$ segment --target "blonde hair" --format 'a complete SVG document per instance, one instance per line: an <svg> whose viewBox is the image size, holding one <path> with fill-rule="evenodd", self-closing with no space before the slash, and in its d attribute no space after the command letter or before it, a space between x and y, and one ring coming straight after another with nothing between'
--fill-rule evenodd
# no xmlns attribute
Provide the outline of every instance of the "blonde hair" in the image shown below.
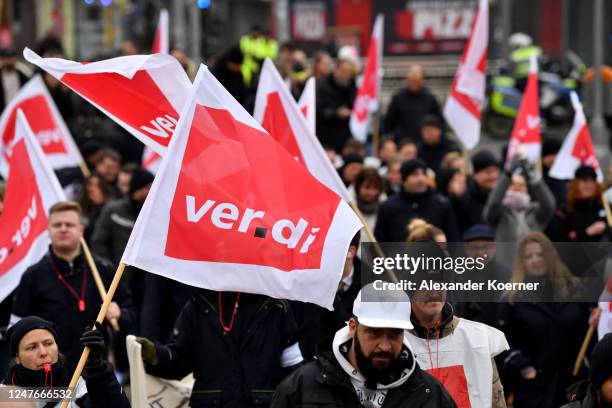
<svg viewBox="0 0 612 408"><path fill-rule="evenodd" d="M424 220L419 218L414 218L409 224L407 228L408 230L408 236L405 242L427 241L436 241L435 237L442 235L445 236L444 232L440 229L428 223Z"/></svg>
<svg viewBox="0 0 612 408"><path fill-rule="evenodd" d="M574 277L566 266L562 262L556 249L548 237L540 232L531 232L520 241L515 259L513 272L511 278L511 283L524 283L526 276L526 272L524 262L525 251L528 244L532 243L536 243L540 245L547 268L547 274L554 286L554 289L559 292L562 297L568 296L570 288L576 284L578 280ZM506 292L510 302L513 302L517 294L516 290Z"/></svg>

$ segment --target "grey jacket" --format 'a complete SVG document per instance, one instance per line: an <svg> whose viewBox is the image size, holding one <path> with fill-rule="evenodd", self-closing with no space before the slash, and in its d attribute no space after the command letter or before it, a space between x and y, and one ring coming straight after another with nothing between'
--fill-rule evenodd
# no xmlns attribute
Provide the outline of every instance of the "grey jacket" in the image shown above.
<svg viewBox="0 0 612 408"><path fill-rule="evenodd" d="M508 175L503 173L494 188L490 193L483 211L483 220L496 229L496 242L506 243L499 247L496 254L496 258L502 265L513 265L517 242L530 232L543 230L554 214L555 208L555 199L551 192L542 179L529 184L529 193L532 201L526 210L520 211L509 208L502 204L505 194L510 185L510 179Z"/></svg>
<svg viewBox="0 0 612 408"><path fill-rule="evenodd" d="M483 211L483 220L496 229L496 241L501 242L515 242L519 240L528 233L534 231L541 231L550 220L554 214L555 206L555 199L548 187L541 179L529 185L529 193L531 197L531 203L527 209L523 211L518 211L504 206L502 202L506 192L510 185L510 178L504 173L500 177L495 187L491 192Z"/></svg>

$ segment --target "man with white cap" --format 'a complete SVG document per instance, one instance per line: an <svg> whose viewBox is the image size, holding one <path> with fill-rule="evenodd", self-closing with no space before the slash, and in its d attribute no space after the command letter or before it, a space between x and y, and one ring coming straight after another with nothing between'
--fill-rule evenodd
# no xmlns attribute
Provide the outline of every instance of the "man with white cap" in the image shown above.
<svg viewBox="0 0 612 408"><path fill-rule="evenodd" d="M437 407L457 407L450 396L437 380L420 369L405 339L403 331L413 329L410 319L411 305L408 297L403 291L378 291L370 284L362 289L354 302L353 315L346 326L337 332L334 339L332 352L321 353L316 360L301 367L284 380L277 388L270 408L283 407L302 407L306 406L391 408L396 407L418 407L422 408Z"/></svg>

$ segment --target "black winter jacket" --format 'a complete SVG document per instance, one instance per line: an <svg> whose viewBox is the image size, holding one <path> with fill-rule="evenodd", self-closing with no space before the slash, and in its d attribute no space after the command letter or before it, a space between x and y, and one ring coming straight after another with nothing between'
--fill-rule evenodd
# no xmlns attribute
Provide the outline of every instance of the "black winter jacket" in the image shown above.
<svg viewBox="0 0 612 408"><path fill-rule="evenodd" d="M330 145L339 153L346 142L352 137L349 127L349 118L341 118L337 116L337 109L343 106L352 109L356 94L356 86L353 82L347 86L342 86L336 82L332 74L320 82L317 87L317 101L316 126L317 136L323 145Z"/></svg>
<svg viewBox="0 0 612 408"><path fill-rule="evenodd" d="M275 393L272 401L271 408L339 408L349 407L362 408L350 379L341 367L332 353L328 352L318 356L317 360L304 365L294 372L281 383ZM390 389L384 401L383 408L407 407L414 408L432 408L457 407L440 383L434 378L420 369L417 365L407 381L396 388Z"/></svg>
<svg viewBox="0 0 612 408"><path fill-rule="evenodd" d="M393 96L385 116L384 126L385 132L394 134L396 141L406 138L416 140L420 139L421 120L427 115L432 114L437 116L442 119L440 107L435 97L426 88L415 94L406 87L398 92Z"/></svg>
<svg viewBox="0 0 612 408"><path fill-rule="evenodd" d="M415 195L403 191L389 199L380 206L374 233L379 242L404 242L407 237L407 226L413 218L421 218L441 229L445 232L448 242L459 242L459 232L455 215L448 199L431 189L423 194Z"/></svg>
<svg viewBox="0 0 612 408"><path fill-rule="evenodd" d="M149 339L163 343L169 342L175 322L185 304L199 292L199 289L159 275L149 273L145 276L143 301L141 311L140 327L141 335Z"/></svg>
<svg viewBox="0 0 612 408"><path fill-rule="evenodd" d="M589 305L581 303L538 303L517 302L502 304L499 311L499 327L505 333L511 348L500 356L508 375L514 380L513 389L515 398L514 408L557 408L566 401L565 390L577 379L571 375L575 360L588 327ZM536 379L526 380L520 376L520 370L532 365L537 371Z"/></svg>
<svg viewBox="0 0 612 408"><path fill-rule="evenodd" d="M281 352L293 343L295 328L292 313L287 302L259 295L241 293L234 324L230 324L236 297L235 292L222 292L223 323L226 327L233 326L227 335L221 325L218 304L218 292L203 290L186 304L178 317L171 342L166 346L156 343L159 364L146 366L147 373L164 378L180 379L193 371L195 382L190 400L190 406L195 408L222 407L246 408L251 407L267 407L276 386L284 374L280 364Z"/></svg>

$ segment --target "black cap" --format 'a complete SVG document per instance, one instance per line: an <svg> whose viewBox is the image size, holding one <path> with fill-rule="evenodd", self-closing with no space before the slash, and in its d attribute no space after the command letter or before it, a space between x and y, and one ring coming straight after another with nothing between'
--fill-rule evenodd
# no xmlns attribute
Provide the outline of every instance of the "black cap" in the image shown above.
<svg viewBox="0 0 612 408"><path fill-rule="evenodd" d="M436 128L442 129L442 123L439 117L438 116L429 114L424 117L421 122L421 128L429 126L434 127L438 127Z"/></svg>
<svg viewBox="0 0 612 408"><path fill-rule="evenodd" d="M591 179L595 180L597 179L597 175L595 169L592 167L587 165L583 165L579 167L578 167L575 172L575 179Z"/></svg>
<svg viewBox="0 0 612 408"><path fill-rule="evenodd" d="M595 389L599 389L612 375L612 333L608 333L596 344L592 351L591 358L591 371L590 375L592 384Z"/></svg>
<svg viewBox="0 0 612 408"><path fill-rule="evenodd" d="M427 170L427 164L423 160L419 158L408 160L403 162L400 169L402 180L404 180L415 171L419 169Z"/></svg>
<svg viewBox="0 0 612 408"><path fill-rule="evenodd" d="M495 240L495 230L491 227L487 225L483 224L475 224L466 230L463 235L463 241L467 242L478 239L483 239L493 241Z"/></svg>
<svg viewBox="0 0 612 408"><path fill-rule="evenodd" d="M142 167L138 167L133 170L132 175L129 186L128 195L130 196L136 191L143 187L147 186L147 185L152 183L154 179L154 175L145 169L141 168Z"/></svg>
<svg viewBox="0 0 612 408"><path fill-rule="evenodd" d="M54 323L37 316L28 316L20 320L8 329L7 336L12 357L17 355L19 343L24 336L29 332L36 329L45 329L51 333L57 343L58 336L56 327Z"/></svg>
<svg viewBox="0 0 612 408"><path fill-rule="evenodd" d="M493 153L487 150L482 150L475 154L472 158L472 163L474 174L488 167L494 166L499 168L499 163L497 159Z"/></svg>

